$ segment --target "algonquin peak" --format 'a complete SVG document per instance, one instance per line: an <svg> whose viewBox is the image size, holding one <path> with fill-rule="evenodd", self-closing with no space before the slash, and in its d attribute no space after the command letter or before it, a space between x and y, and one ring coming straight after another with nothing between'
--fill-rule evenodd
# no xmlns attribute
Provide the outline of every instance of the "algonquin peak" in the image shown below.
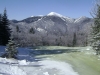
<svg viewBox="0 0 100 75"><path fill-rule="evenodd" d="M23 39L25 38L26 39L25 37L27 37L26 34L27 34L31 37L26 38L28 39L32 37L36 37L35 38L37 37L37 41L34 38L33 41L33 43L32 41L31 39L30 42L31 42L30 45L33 45L33 44L34 43L34 46L35 45L39 45L39 44L43 45L44 44L40 42L42 41L45 41L45 44L44 45L48 43L48 45L58 45L59 42L61 44L62 43L62 45L68 45L69 41L68 43L69 39L71 44L71 41L73 41L73 37L71 37L75 34L73 33L76 32L77 39L79 38L83 40L78 41L76 44L81 46L86 45L82 42L86 42L86 39L89 33L90 33L91 25L92 23L93 25L93 20L94 19L83 16L80 17L75 19L73 18L68 17L64 16L63 16L60 14L54 12L50 12L49 14L42 16L37 16L29 17L19 21L15 20L11 20L10 26L12 29L14 33L12 33L14 36L15 37L21 38L23 36L19 37L21 36L18 37L17 35L21 35L22 34L24 36ZM16 25L17 27L18 28L20 33L17 34L16 31ZM34 33L34 35L32 34L30 34L30 30L33 29ZM62 38L62 42L58 41L59 40L61 40ZM34 42L35 41L37 42L38 41L39 42L37 43ZM48 38L50 39L52 40L48 40ZM26 43L28 42L26 41L25 41ZM64 41L65 40L67 41Z"/></svg>

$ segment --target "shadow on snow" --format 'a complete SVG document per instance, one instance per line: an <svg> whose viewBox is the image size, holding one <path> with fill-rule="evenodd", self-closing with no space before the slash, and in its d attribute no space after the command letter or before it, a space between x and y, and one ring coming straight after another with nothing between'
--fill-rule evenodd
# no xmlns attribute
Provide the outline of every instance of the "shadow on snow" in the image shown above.
<svg viewBox="0 0 100 75"><path fill-rule="evenodd" d="M69 53L74 52L78 52L78 50L76 49L56 49L52 50L34 50L29 53L34 56L39 55L45 55L56 54Z"/></svg>

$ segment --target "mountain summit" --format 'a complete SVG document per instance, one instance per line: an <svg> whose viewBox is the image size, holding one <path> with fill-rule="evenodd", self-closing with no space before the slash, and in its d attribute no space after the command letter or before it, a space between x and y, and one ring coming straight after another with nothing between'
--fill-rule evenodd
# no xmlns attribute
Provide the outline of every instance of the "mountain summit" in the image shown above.
<svg viewBox="0 0 100 75"><path fill-rule="evenodd" d="M55 12L51 12L46 16L53 16L64 17L64 16Z"/></svg>

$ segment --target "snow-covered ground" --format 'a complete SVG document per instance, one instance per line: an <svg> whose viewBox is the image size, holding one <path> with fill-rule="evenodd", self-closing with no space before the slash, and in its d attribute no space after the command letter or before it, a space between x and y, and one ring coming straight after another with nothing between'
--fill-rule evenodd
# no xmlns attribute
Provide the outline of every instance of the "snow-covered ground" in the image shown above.
<svg viewBox="0 0 100 75"><path fill-rule="evenodd" d="M17 56L19 60L13 59L0 58L0 75L80 75L76 72L75 72L70 64L64 62L58 61L53 60L45 58L42 59L41 57L39 58L38 56L38 58L33 55L32 57L30 54L30 53L32 50L28 48L18 48L19 54L18 52L18 56ZM0 54L1 56L4 52L4 48L5 48L4 46L0 46Z"/></svg>

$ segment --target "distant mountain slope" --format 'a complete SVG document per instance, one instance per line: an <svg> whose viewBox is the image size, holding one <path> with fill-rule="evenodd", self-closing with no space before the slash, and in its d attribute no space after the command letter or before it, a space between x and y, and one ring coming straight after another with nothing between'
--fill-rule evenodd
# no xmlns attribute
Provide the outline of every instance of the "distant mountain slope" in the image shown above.
<svg viewBox="0 0 100 75"><path fill-rule="evenodd" d="M35 34L39 34L41 36L44 34L49 35L47 34L51 35L58 36L63 36L70 35L68 36L72 37L73 33L77 33L77 35L81 34L88 35L90 32L91 28L91 24L93 24L93 20L94 19L90 18L84 16L77 18L76 19L64 16L54 12L52 12L44 16L35 16L29 17L25 19L19 21L15 20L11 20L11 27L13 32L16 32L16 26L18 26L20 31L21 32L25 34L25 33L28 34L30 29L30 28L34 28Z"/></svg>

